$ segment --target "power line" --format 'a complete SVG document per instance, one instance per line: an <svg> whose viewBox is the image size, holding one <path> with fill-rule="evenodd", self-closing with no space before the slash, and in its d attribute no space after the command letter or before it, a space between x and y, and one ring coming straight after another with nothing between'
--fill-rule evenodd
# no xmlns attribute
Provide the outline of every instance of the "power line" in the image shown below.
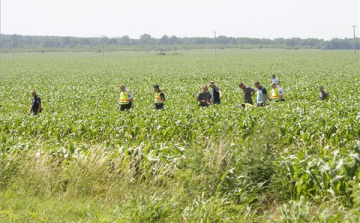
<svg viewBox="0 0 360 223"><path fill-rule="evenodd" d="M14 61L14 43L15 33L12 37L12 55Z"/></svg>
<svg viewBox="0 0 360 223"><path fill-rule="evenodd" d="M355 30L356 26L352 26L353 28L353 36L354 34L353 41L353 54L355 55L356 54L355 47L356 31L355 33Z"/></svg>
<svg viewBox="0 0 360 223"><path fill-rule="evenodd" d="M217 56L217 52L216 49L217 51L216 46L216 35L217 31L214 31L214 46L215 52L215 56Z"/></svg>
<svg viewBox="0 0 360 223"><path fill-rule="evenodd" d="M106 36L102 35L102 49L103 59L104 57L104 37Z"/></svg>

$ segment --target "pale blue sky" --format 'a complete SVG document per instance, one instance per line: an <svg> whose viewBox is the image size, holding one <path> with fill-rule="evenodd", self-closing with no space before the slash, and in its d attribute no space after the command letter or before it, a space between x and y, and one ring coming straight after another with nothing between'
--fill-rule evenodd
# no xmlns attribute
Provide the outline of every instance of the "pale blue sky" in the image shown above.
<svg viewBox="0 0 360 223"><path fill-rule="evenodd" d="M1 33L6 34L38 35L81 36L87 37L105 35L109 37L128 35L132 38L138 38L142 33L147 33L155 37L160 37L165 34L183 37L204 36L208 37L213 36L213 31L217 30L219 35L242 37L274 38L281 37L298 37L305 38L312 37L325 39L351 37L353 33L351 25L359 25L359 0L223 0L219 1L203 0L181 0L177 1L167 0L100 0L96 1L88 0L1 0ZM359 36L359 28L356 35Z"/></svg>

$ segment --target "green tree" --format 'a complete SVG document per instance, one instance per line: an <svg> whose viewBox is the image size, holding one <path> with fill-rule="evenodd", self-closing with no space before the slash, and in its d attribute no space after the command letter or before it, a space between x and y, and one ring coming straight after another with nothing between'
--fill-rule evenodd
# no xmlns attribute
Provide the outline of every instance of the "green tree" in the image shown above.
<svg viewBox="0 0 360 223"><path fill-rule="evenodd" d="M166 35L165 35L161 37L159 41L159 44L164 45L170 44L169 43L169 37Z"/></svg>
<svg viewBox="0 0 360 223"><path fill-rule="evenodd" d="M151 35L147 34L144 34L140 36L140 44L146 44L152 39Z"/></svg>

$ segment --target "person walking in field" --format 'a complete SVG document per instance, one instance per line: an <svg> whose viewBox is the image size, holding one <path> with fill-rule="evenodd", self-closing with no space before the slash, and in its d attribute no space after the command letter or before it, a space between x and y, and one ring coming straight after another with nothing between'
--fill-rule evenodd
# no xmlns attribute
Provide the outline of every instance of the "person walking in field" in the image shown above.
<svg viewBox="0 0 360 223"><path fill-rule="evenodd" d="M121 84L120 87L120 97L118 101L118 104L116 108L119 109L119 106L121 111L126 111L133 107L133 97L130 91L126 89L125 85L123 84Z"/></svg>
<svg viewBox="0 0 360 223"><path fill-rule="evenodd" d="M239 86L239 87L242 91L244 96L244 104L248 104L253 105L253 103L252 96L257 92L252 88L250 87L245 85L244 83L240 83Z"/></svg>
<svg viewBox="0 0 360 223"><path fill-rule="evenodd" d="M39 96L37 95L36 91L31 91L31 94L33 97L30 109L29 110L29 116L32 112L34 114L32 115L36 115L40 113L41 113L42 109L41 104L41 100Z"/></svg>
<svg viewBox="0 0 360 223"><path fill-rule="evenodd" d="M217 104L217 105L221 104L221 98L223 97L222 92L221 92L219 87L216 86L214 81L210 81L209 84L209 86L213 89L212 92L212 100L213 104Z"/></svg>
<svg viewBox="0 0 360 223"><path fill-rule="evenodd" d="M283 99L284 92L282 88L275 83L273 83L275 82L271 83L271 96L270 100L272 100L276 102L283 101L285 101L284 97Z"/></svg>
<svg viewBox="0 0 360 223"><path fill-rule="evenodd" d="M209 91L208 92L208 88L205 84L202 89L202 93L201 91L197 97L197 101L199 102L199 106L202 107L207 107L211 105L211 99L212 97Z"/></svg>
<svg viewBox="0 0 360 223"><path fill-rule="evenodd" d="M273 74L271 79L270 83L276 83L278 86L280 84L280 80L277 78L275 74Z"/></svg>
<svg viewBox="0 0 360 223"><path fill-rule="evenodd" d="M256 100L257 102L257 107L264 107L266 106L266 102L268 97L267 95L267 91L265 87L260 84L259 82L255 82L255 86L257 90L256 92L257 96Z"/></svg>
<svg viewBox="0 0 360 223"><path fill-rule="evenodd" d="M156 110L163 110L164 108L165 96L164 94L160 89L159 85L154 85L155 97L154 99L155 107Z"/></svg>
<svg viewBox="0 0 360 223"><path fill-rule="evenodd" d="M323 86L319 86L319 99L322 100L329 99L329 93L324 91L324 90Z"/></svg>

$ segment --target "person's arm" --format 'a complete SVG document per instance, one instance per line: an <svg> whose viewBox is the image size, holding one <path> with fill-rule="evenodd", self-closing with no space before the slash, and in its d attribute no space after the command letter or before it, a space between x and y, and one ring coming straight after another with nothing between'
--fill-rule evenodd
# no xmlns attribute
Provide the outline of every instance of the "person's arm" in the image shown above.
<svg viewBox="0 0 360 223"><path fill-rule="evenodd" d="M161 93L160 98L161 96L161 103L164 103L165 102L165 98L164 93Z"/></svg>
<svg viewBox="0 0 360 223"><path fill-rule="evenodd" d="M266 88L263 88L262 92L264 95L264 107L265 107L268 97Z"/></svg>
<svg viewBox="0 0 360 223"><path fill-rule="evenodd" d="M197 98L197 101L201 103L204 103L204 105L207 101L204 99L200 99L199 95L200 97L200 93Z"/></svg>
<svg viewBox="0 0 360 223"><path fill-rule="evenodd" d="M264 94L264 108L265 106L268 98L267 94Z"/></svg>
<svg viewBox="0 0 360 223"><path fill-rule="evenodd" d="M209 106L212 105L212 101L211 98L212 100L212 96L209 92L207 99L206 97L206 101Z"/></svg>
<svg viewBox="0 0 360 223"><path fill-rule="evenodd" d="M41 101L37 101L36 103L38 104L38 109L37 113L41 113Z"/></svg>
<svg viewBox="0 0 360 223"><path fill-rule="evenodd" d="M221 91L219 89L218 93L219 91L219 98L222 99L223 95Z"/></svg>
<svg viewBox="0 0 360 223"><path fill-rule="evenodd" d="M252 89L251 96L254 96L256 93L256 89Z"/></svg>
<svg viewBox="0 0 360 223"><path fill-rule="evenodd" d="M29 110L28 113L30 115L32 111L32 105L31 105Z"/></svg>
<svg viewBox="0 0 360 223"><path fill-rule="evenodd" d="M134 108L133 99L132 93L129 91L129 99L131 104L130 107L133 108Z"/></svg>

